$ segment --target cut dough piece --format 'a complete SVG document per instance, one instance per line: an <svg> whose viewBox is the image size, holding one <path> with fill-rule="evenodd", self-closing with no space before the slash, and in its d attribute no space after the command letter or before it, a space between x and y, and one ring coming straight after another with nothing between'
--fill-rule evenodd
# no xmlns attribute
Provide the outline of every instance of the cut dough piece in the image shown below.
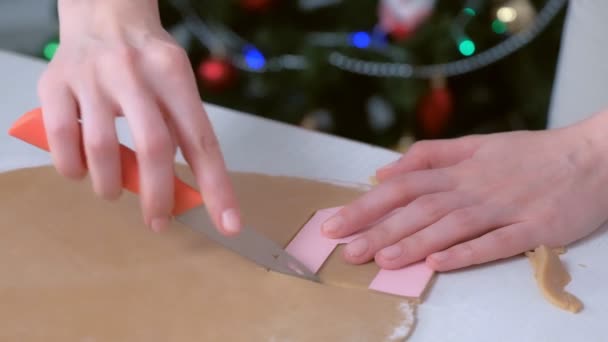
<svg viewBox="0 0 608 342"><path fill-rule="evenodd" d="M534 269L534 272L537 283L543 295L549 302L558 307L565 310L576 313L582 309L583 305L579 299L570 293L565 291L565 287L571 280L571 278L561 261L558 255L563 253L564 249L559 249L553 250L542 244L532 252L526 253Z"/></svg>

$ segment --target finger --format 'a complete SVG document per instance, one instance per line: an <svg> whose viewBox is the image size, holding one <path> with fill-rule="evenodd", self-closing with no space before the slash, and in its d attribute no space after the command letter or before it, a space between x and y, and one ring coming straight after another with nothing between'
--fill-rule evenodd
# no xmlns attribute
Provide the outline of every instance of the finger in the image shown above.
<svg viewBox="0 0 608 342"><path fill-rule="evenodd" d="M78 106L71 90L68 86L60 82L49 80L50 76L44 76L40 82L38 90L42 108L44 125L46 130L51 154L55 167L60 174L71 179L79 179L85 176L86 172L81 145L81 134L78 119Z"/></svg>
<svg viewBox="0 0 608 342"><path fill-rule="evenodd" d="M116 111L113 106L96 85L90 83L79 92L79 101L81 110L83 138L84 146L88 168L90 172L94 190L100 197L107 199L115 199L119 197L122 191L122 187L118 138L115 129L115 121Z"/></svg>
<svg viewBox="0 0 608 342"><path fill-rule="evenodd" d="M172 153L174 157L177 152L178 146L179 148L177 129L171 118L171 113L167 109L161 99L156 98L156 101L160 108L162 116L169 132L172 144Z"/></svg>
<svg viewBox="0 0 608 342"><path fill-rule="evenodd" d="M177 153L178 143L177 130L174 123L172 121L167 115L163 115L166 124L168 128L171 139L172 145L172 155L176 156L174 155Z"/></svg>
<svg viewBox="0 0 608 342"><path fill-rule="evenodd" d="M128 70L123 73L125 77L123 89L117 97L132 134L139 166L140 176L140 187L143 212L145 222L155 231L160 231L167 227L174 202L174 162L173 145L168 127L154 98L150 96L150 92L133 72Z"/></svg>
<svg viewBox="0 0 608 342"><path fill-rule="evenodd" d="M422 196L418 198L404 208L399 209L392 215L372 227L358 238L346 246L344 250L344 256L347 261L356 264L368 262L373 259L378 251L399 241L431 225L452 211L473 204L472 198L457 192L442 192Z"/></svg>
<svg viewBox="0 0 608 342"><path fill-rule="evenodd" d="M473 153L478 147L482 140L482 136L473 135L455 139L431 140L421 141L412 145L400 159L377 170L376 177L381 182L394 176L403 173L419 170L448 167L456 164L461 161L471 157Z"/></svg>
<svg viewBox="0 0 608 342"><path fill-rule="evenodd" d="M433 224L396 243L381 250L376 254L375 259L380 267L388 269L397 269L421 260L433 253L447 248L463 241L480 236L488 231L504 225L500 220L499 209L483 205L456 209Z"/></svg>
<svg viewBox="0 0 608 342"><path fill-rule="evenodd" d="M490 232L476 239L459 244L448 249L431 255L427 258L426 263L432 268L438 271L447 271L484 263L511 257L535 248L539 245L538 240L533 233L538 227L536 223L526 221L513 224Z"/></svg>
<svg viewBox="0 0 608 342"><path fill-rule="evenodd" d="M164 84L155 83L156 92L168 111L175 126L179 144L186 160L192 169L205 200L207 209L216 226L225 234L230 235L238 233L241 228L241 218L235 194L225 164L218 141L196 89L196 85L188 63L179 59L172 62L176 69L172 70L171 77L162 79Z"/></svg>
<svg viewBox="0 0 608 342"><path fill-rule="evenodd" d="M226 234L230 235L237 234L241 228L240 212L232 185L217 139L201 103L199 103L199 110L188 112L194 116L198 116L198 120L193 118L191 127L187 127L183 117L175 120L178 133L179 144L182 148L185 158L192 169L205 199L207 208L215 224ZM184 109L180 110L176 109L175 113L187 113Z"/></svg>
<svg viewBox="0 0 608 342"><path fill-rule="evenodd" d="M329 237L336 238L350 235L364 228L377 221L387 214L395 209L406 205L411 201L423 195L450 190L452 185L449 178L442 169L418 171L399 176L382 183L343 208L323 224L323 233Z"/></svg>

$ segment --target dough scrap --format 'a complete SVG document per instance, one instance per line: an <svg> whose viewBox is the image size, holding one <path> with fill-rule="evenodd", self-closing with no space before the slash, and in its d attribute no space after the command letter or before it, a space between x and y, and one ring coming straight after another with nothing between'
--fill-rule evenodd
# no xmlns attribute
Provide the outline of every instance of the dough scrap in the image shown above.
<svg viewBox="0 0 608 342"><path fill-rule="evenodd" d="M376 176L370 176L369 179L370 185L374 186L379 185L379 182Z"/></svg>
<svg viewBox="0 0 608 342"><path fill-rule="evenodd" d="M564 254L564 248L553 250L543 244L534 250L526 253L526 255L531 263L534 270L534 275L538 285L544 297L552 304L564 310L576 313L582 309L583 305L581 301L575 296L565 290L565 286L571 281L571 278L561 261L558 254Z"/></svg>

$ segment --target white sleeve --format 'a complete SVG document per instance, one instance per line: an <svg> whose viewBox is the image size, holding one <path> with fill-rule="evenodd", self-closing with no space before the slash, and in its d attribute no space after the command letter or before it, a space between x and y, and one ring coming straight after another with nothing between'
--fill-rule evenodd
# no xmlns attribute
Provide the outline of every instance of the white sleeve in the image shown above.
<svg viewBox="0 0 608 342"><path fill-rule="evenodd" d="M571 0L568 7L562 40L549 114L548 128L562 127L574 123L590 116L601 110L608 109L608 0Z"/></svg>

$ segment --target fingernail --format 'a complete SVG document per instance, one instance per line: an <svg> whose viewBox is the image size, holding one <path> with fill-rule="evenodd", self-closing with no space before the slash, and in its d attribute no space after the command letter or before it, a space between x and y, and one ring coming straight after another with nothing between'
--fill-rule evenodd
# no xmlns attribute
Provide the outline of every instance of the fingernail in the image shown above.
<svg viewBox="0 0 608 342"><path fill-rule="evenodd" d="M158 217L160 218L155 218L151 220L151 228L154 232L159 233L163 231L168 225L169 221L167 217Z"/></svg>
<svg viewBox="0 0 608 342"><path fill-rule="evenodd" d="M346 253L353 257L357 257L362 256L368 249L368 245L369 247L368 241L365 239L361 238L356 240L352 242L346 246Z"/></svg>
<svg viewBox="0 0 608 342"><path fill-rule="evenodd" d="M222 223L223 229L230 233L235 233L239 231L241 227L240 226L240 219L236 209L226 209L222 214Z"/></svg>
<svg viewBox="0 0 608 342"><path fill-rule="evenodd" d="M401 246L397 245L392 245L380 251L381 256L386 259L391 260L401 256L402 252L402 250Z"/></svg>
<svg viewBox="0 0 608 342"><path fill-rule="evenodd" d="M340 216L335 216L324 223L322 228L325 234L332 235L340 231L343 225L344 219Z"/></svg>

